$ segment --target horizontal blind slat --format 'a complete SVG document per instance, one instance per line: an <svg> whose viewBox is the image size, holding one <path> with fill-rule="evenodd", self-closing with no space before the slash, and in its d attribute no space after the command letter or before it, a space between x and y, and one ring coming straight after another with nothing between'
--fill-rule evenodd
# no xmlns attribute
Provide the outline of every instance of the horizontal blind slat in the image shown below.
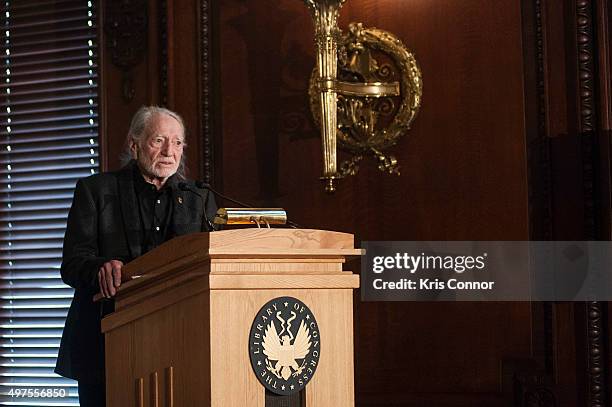
<svg viewBox="0 0 612 407"><path fill-rule="evenodd" d="M60 377L53 372L62 330L74 290L63 283L60 277L61 256L67 217L76 181L99 171L98 125L98 46L95 2L76 0L8 0L0 4L0 22L5 30L0 30L0 126L0 406L16 401L8 395L9 389L17 387L40 389L45 387L64 388L70 393L64 398L42 400L57 406L79 405L75 382ZM19 398L20 404L41 407L41 398Z"/></svg>

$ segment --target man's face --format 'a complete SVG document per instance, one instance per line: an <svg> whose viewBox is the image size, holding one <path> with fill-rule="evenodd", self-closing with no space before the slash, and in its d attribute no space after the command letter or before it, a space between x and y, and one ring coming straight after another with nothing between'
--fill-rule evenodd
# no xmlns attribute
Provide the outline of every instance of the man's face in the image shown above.
<svg viewBox="0 0 612 407"><path fill-rule="evenodd" d="M151 117L145 130L145 134L139 145L133 142L132 150L135 154L139 166L144 175L150 177L164 180L176 173L182 157L184 144L184 136L182 128L178 121L172 117L165 114L158 113Z"/></svg>

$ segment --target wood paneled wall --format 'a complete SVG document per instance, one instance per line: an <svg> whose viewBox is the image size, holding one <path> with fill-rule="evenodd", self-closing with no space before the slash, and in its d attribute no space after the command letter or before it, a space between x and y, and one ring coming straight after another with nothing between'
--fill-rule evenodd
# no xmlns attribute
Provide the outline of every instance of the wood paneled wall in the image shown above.
<svg viewBox="0 0 612 407"><path fill-rule="evenodd" d="M320 139L308 112L307 85L314 62L313 28L309 14L301 1L223 1L219 11L223 129L222 186L226 192L259 205L278 205L286 208L295 222L308 227L348 231L361 240L528 240L529 232L521 10L520 2L446 1L348 1L342 11L341 26L355 21L394 32L415 54L424 76L423 106L410 132L394 150L403 168L400 178L379 173L374 162L366 162L358 176L341 181L337 194L327 195L320 184L321 162ZM532 357L531 304L419 303L359 303L356 310L356 385L358 403L372 405L451 405L455 406L500 405L503 401L501 368L504 360ZM513 326L511 334L503 326Z"/></svg>
<svg viewBox="0 0 612 407"><path fill-rule="evenodd" d="M610 154L611 96L610 9L605 0L425 0L348 0L342 10L340 26L356 21L393 32L414 52L423 73L423 105L408 135L393 149L403 169L400 177L380 173L373 162L364 162L358 176L342 180L336 195L326 195L319 180L322 165L319 133L309 114L307 84L314 65L313 27L305 6L297 0L140 0L148 9L147 47L142 60L132 68L135 96L129 103L121 99L121 70L116 67L107 48L103 54L103 117L107 168L115 168L131 114L142 104L164 104L184 115L190 134L188 156L193 177L212 180L219 189L236 198L262 206L281 206L303 227L353 232L359 240L610 240ZM477 406L526 405L537 399L545 406L609 406L611 347L607 328L612 320L604 304L456 303L368 303L355 301L356 404L366 406Z"/></svg>
<svg viewBox="0 0 612 407"><path fill-rule="evenodd" d="M125 147L125 141L131 118L142 105L160 105L176 111L183 117L187 131L187 159L188 173L195 179L204 171L201 165L204 146L202 140L201 90L202 74L200 44L200 23L201 7L198 1L171 1L132 0L123 2L99 2L100 15L101 57L102 119L103 169L113 170L120 167L120 156ZM131 47L130 52L142 55L127 66L117 65L116 60L121 54L110 46L114 32L118 32L119 41L126 44L138 37L143 47ZM134 28L138 18L146 18L146 29L141 31ZM123 96L126 85L133 94L130 100ZM131 78L131 82L124 82L125 77ZM114 27L117 21L119 28Z"/></svg>

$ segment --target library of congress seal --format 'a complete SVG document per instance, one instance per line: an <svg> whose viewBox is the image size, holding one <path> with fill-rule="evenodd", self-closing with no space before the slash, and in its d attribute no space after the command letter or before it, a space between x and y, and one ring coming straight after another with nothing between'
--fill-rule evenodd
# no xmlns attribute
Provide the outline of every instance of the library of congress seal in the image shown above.
<svg viewBox="0 0 612 407"><path fill-rule="evenodd" d="M262 307L255 318L250 331L249 340L249 352L252 367L257 377L264 387L274 393L281 395L290 395L301 391L314 375L320 356L320 337L318 325L312 311L301 301L292 297L279 297L271 300Z"/></svg>

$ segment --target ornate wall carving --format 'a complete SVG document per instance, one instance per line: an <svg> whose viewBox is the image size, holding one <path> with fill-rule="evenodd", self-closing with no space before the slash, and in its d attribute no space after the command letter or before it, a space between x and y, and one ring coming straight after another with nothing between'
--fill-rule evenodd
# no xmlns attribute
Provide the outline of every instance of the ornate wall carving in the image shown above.
<svg viewBox="0 0 612 407"><path fill-rule="evenodd" d="M531 3L531 8L526 12L525 25L525 36L532 41L532 46L526 48L531 54L526 56L528 69L532 69L534 78L526 83L528 98L533 98L533 119L527 125L527 162L529 170L528 186L529 200L530 240L552 240L553 232L552 195L552 170L550 138L547 129L548 112L546 102L546 88L543 15L543 3L539 0ZM534 304L534 339L535 343L534 358L543 364L541 373L552 378L554 369L553 362L553 304L549 303ZM525 397L527 389L520 396ZM531 126L535 130L528 130Z"/></svg>
<svg viewBox="0 0 612 407"><path fill-rule="evenodd" d="M579 89L580 111L580 129L582 133L594 131L594 112L595 108L594 103L594 78L595 74L594 69L594 57L595 47L593 33L593 5L591 0L578 0L576 3L576 35Z"/></svg>
<svg viewBox="0 0 612 407"><path fill-rule="evenodd" d="M595 82L596 48L596 40L594 36L594 6L591 0L577 0L576 5L576 36L578 92L579 128L582 150L584 198L585 212L584 218L586 238L595 240L604 238L599 232L597 198L598 191L597 166L599 165L598 142L596 134ZM592 302L587 304L586 326L588 382L587 386L588 402L588 407L602 407L607 406L606 396L607 392L607 355L604 342L605 323L603 317L603 304L599 302Z"/></svg>
<svg viewBox="0 0 612 407"><path fill-rule="evenodd" d="M168 106L168 39L168 4L167 0L160 0L160 40L160 104L162 106Z"/></svg>
<svg viewBox="0 0 612 407"><path fill-rule="evenodd" d="M201 94L200 101L201 109L200 113L202 137L202 144L200 164L200 172L206 182L212 182L214 176L212 123L214 115L212 110L213 106L212 99L213 99L212 80L213 73L212 56L212 43L211 39L212 29L212 0L200 0L200 78Z"/></svg>
<svg viewBox="0 0 612 407"><path fill-rule="evenodd" d="M584 190L585 204L585 226L588 237L594 239L599 239L596 224L597 219L595 204L595 179L594 166L598 161L594 154L597 150L597 141L595 135L595 108L594 104L595 94L594 82L595 72L595 40L593 30L593 3L588 0L577 0L576 5L576 36L578 79L578 104L579 114L578 121L582 144Z"/></svg>
<svg viewBox="0 0 612 407"><path fill-rule="evenodd" d="M604 342L604 324L602 302L589 302L586 307L587 311L588 359L588 407L605 407L608 405L606 400L607 384L606 380L607 366L606 362L607 358Z"/></svg>
<svg viewBox="0 0 612 407"><path fill-rule="evenodd" d="M532 197L539 194L539 198L543 205L543 209L540 214L542 227L541 234L537 239L548 240L552 239L552 175L550 148L550 138L546 131L547 113L546 107L545 80L544 70L545 70L543 29L544 30L542 19L542 2L539 0L535 0L535 9L536 77L537 107L537 136L535 144L535 154L531 154L528 159L541 175L541 179L536 191L530 182L530 196Z"/></svg>
<svg viewBox="0 0 612 407"><path fill-rule="evenodd" d="M600 181L598 171L600 163L597 127L597 91L596 87L597 43L594 32L595 17L593 1L588 0L577 0L563 5L574 12L574 25L564 25L562 30L575 40L575 50L565 44L563 50L570 58L563 60L563 56L553 56L556 38L546 36L559 27L546 26L560 23L544 16L550 9L546 9L546 3L537 0L532 3L534 16L535 56L535 101L537 132L529 143L528 160L531 175L529 182L531 233L532 238L546 240L572 236L576 239L598 240L602 238L599 211L603 209L598 199ZM584 377L586 402L589 407L607 406L606 395L608 391L605 339L606 323L602 316L604 304L593 302L586 305L587 313L578 313L583 318L585 330L575 331L578 336L586 345L577 351L576 358L586 360L586 369L577 375ZM564 223L570 225L566 220L556 218L555 205L560 204L554 198L581 189L582 195L571 198L583 207L582 221L577 222L576 227L564 227ZM544 304L544 343L546 372L554 375L553 344L561 339L555 337L553 315L555 304ZM582 172L575 189L561 185L564 181L559 172L553 172L553 163ZM573 96L575 101L568 101L568 107L575 107L575 116L567 115L565 101L551 100L548 87L569 86L567 94ZM569 121L569 134L548 134L547 124L558 119ZM580 147L580 156L573 161L570 150ZM556 62L567 63L566 69L551 68ZM564 78L559 72L566 73Z"/></svg>
<svg viewBox="0 0 612 407"><path fill-rule="evenodd" d="M129 102L134 98L136 91L133 81L131 70L143 60L147 47L148 4L146 0L126 0L122 1L112 1L106 2L104 29L107 39L107 48L109 49L112 63L123 71L122 83L122 97L125 102Z"/></svg>

